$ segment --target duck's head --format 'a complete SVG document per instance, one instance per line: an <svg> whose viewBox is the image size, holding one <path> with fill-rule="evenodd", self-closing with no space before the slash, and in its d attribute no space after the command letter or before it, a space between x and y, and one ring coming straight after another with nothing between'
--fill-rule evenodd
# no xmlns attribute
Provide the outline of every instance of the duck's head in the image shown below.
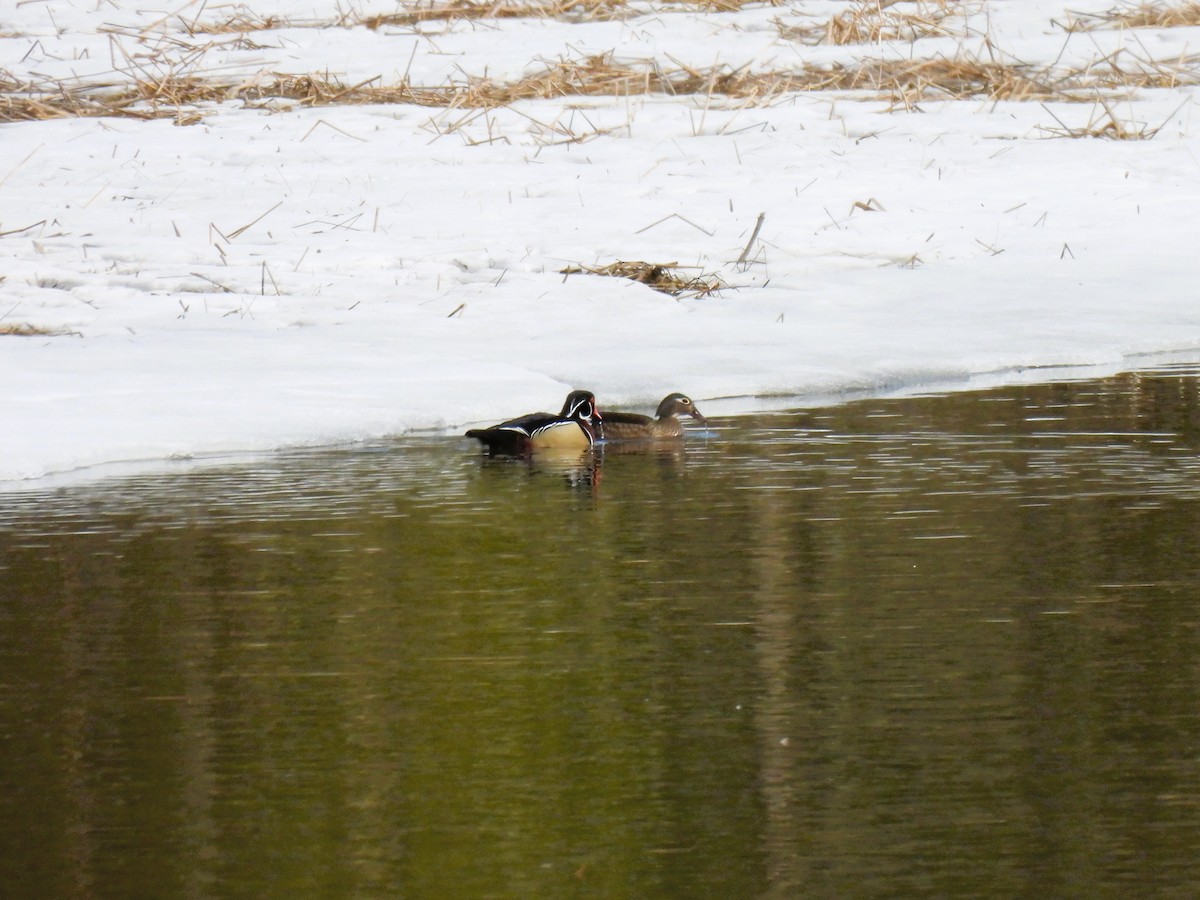
<svg viewBox="0 0 1200 900"><path fill-rule="evenodd" d="M567 397L561 412L561 417L579 422L598 435L602 429L602 417L597 406L594 394L589 391L578 390L570 393Z"/></svg>
<svg viewBox="0 0 1200 900"><path fill-rule="evenodd" d="M662 400L656 412L656 417L661 418L672 416L688 415L707 427L707 420L701 414L689 397L680 393L672 393Z"/></svg>

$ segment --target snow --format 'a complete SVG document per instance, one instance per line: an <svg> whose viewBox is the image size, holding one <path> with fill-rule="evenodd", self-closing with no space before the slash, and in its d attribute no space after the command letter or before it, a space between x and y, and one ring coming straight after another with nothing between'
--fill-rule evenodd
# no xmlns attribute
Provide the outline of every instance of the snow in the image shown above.
<svg viewBox="0 0 1200 900"><path fill-rule="evenodd" d="M537 409L557 409L570 388L591 388L604 406L652 408L668 391L689 392L708 414L755 410L773 402L935 386L950 389L1028 378L1030 370L1112 372L1167 356L1200 358L1194 211L1200 201L1200 130L1194 125L1196 88L1184 84L1102 94L1125 129L1158 130L1145 141L1061 136L1108 120L1092 89L1085 100L924 97L906 104L867 90L787 92L756 102L717 95L562 96L488 109L222 101L195 107L199 122L119 117L0 123L0 329L21 325L49 333L0 336L4 426L0 434L0 486L26 487L49 475L116 463L355 441L415 431L451 433ZM1111 3L1048 4L1026 0L966 4L949 35L889 44L811 45L786 38L786 26L824 21L847 4L803 1L717 13L674 3L631 3L628 18L606 21L519 18L422 22L418 27L306 26L346 16L341 2L255 2L255 17L280 16L293 26L238 34L198 34L188 27L247 9L190 2L156 9L130 0L60 0L0 7L0 84L117 85L171 75L266 83L278 74L319 74L345 84L444 86L474 78L509 80L598 54L634 64L760 72L857 60L964 57L1058 67L1170 63L1195 79L1197 28L1066 30L1058 24ZM683 275L714 274L729 286L713 295L673 298L637 282L561 271L622 260L680 264ZM361 2L356 16L396 13L397 3ZM761 213L764 222L746 263L737 263Z"/></svg>

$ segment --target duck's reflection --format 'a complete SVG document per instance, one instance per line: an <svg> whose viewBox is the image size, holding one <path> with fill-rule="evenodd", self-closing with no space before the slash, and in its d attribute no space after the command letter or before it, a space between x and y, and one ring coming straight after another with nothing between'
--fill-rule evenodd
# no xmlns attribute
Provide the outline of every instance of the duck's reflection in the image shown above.
<svg viewBox="0 0 1200 900"><path fill-rule="evenodd" d="M681 467L686 458L685 443L682 439L661 439L654 441L633 442L629 441L605 442L598 445L596 451L601 457L634 456L652 457Z"/></svg>
<svg viewBox="0 0 1200 900"><path fill-rule="evenodd" d="M520 468L530 475L560 477L569 488L596 491L602 482L606 459L615 462L615 458L644 457L655 459L660 465L678 471L685 467L687 456L684 440L658 440L642 442L599 442L586 450L542 449L520 454L487 453L481 456L482 464L497 471L503 468Z"/></svg>
<svg viewBox="0 0 1200 900"><path fill-rule="evenodd" d="M560 476L569 487L595 489L601 478L601 455L593 450L544 449L521 454L488 453L480 457L484 467L495 471L520 468L531 476Z"/></svg>
<svg viewBox="0 0 1200 900"><path fill-rule="evenodd" d="M591 448L583 451L549 449L532 452L527 460L530 474L557 476L563 478L566 484L573 488L581 488L596 489L601 481L603 455Z"/></svg>

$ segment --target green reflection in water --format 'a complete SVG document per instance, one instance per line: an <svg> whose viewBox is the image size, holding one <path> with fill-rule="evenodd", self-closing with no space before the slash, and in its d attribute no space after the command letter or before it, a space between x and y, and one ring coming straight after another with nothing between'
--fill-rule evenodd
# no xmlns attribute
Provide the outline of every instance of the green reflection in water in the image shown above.
<svg viewBox="0 0 1200 900"><path fill-rule="evenodd" d="M20 896L597 896L1194 895L1200 891L1199 591L1200 393L1189 372L851 405L719 423L718 437L647 453L608 447L598 465L487 460L460 440L409 440L351 451L291 454L249 467L196 471L0 497L0 882Z"/></svg>

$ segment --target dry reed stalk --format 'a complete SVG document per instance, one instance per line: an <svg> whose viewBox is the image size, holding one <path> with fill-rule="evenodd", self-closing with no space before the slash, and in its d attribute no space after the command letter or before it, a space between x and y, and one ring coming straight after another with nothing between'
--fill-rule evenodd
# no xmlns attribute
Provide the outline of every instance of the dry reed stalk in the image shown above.
<svg viewBox="0 0 1200 900"><path fill-rule="evenodd" d="M784 5L784 0L664 0L664 2L677 5L684 5L697 7L706 12L735 12L749 6L768 5L774 7Z"/></svg>
<svg viewBox="0 0 1200 900"><path fill-rule="evenodd" d="M1080 14L1065 26L1070 31L1084 31L1115 27L1124 28L1154 28L1200 26L1200 3L1190 2L1177 6L1160 3L1144 3L1137 7L1117 8L1104 13Z"/></svg>
<svg viewBox="0 0 1200 900"><path fill-rule="evenodd" d="M427 88L407 83L380 87L375 77L349 86L327 75L276 74L242 82L170 73L145 77L126 83L95 83L70 87L60 83L21 82L0 70L0 122L63 117L123 116L144 119L173 117L179 125L201 120L197 107L236 100L253 106L286 100L303 106L402 104L447 109L479 110L510 106L518 101L578 96L622 97L649 94L723 96L747 105L762 105L783 94L829 90L871 92L908 107L927 97L1094 101L1099 93L1147 87L1173 87L1200 84L1200 66L1192 56L1163 63L1132 58L1125 64L1119 51L1080 70L1051 71L1023 64L987 61L969 57L898 60L865 59L854 64L759 73L723 67L662 69L653 59L618 63L611 53L574 60L560 60L512 83L476 78ZM470 112L451 131L475 118Z"/></svg>
<svg viewBox="0 0 1200 900"><path fill-rule="evenodd" d="M434 3L424 7L419 5L401 12L363 17L354 22L373 30L388 26L411 26L431 21L522 18L535 18L579 20L605 20L617 18L627 9L626 0L559 0L547 3L528 2L516 3L496 2L472 2L468 0L451 0L445 3Z"/></svg>
<svg viewBox="0 0 1200 900"><path fill-rule="evenodd" d="M273 15L261 15L241 4L223 19L209 22L182 22L190 34L245 34L250 32L288 28L364 27L373 30L388 27L411 27L434 21L485 20L524 18L560 19L571 21L605 21L644 15L646 10L632 10L626 0L486 0L448 0L448 2L409 2L398 4L403 7L401 11L382 14L362 15L352 10L344 13L335 20L292 20ZM759 4L780 5L784 0L662 0L667 4L692 7L705 12L729 12Z"/></svg>
<svg viewBox="0 0 1200 900"><path fill-rule="evenodd" d="M970 58L933 58L935 59L890 61L866 60L857 66L832 71L828 87L847 90L867 90L917 97L938 95L956 98L983 96L990 99L1015 100L1056 96L1057 90L1046 82L1044 74L1029 66L988 62Z"/></svg>
<svg viewBox="0 0 1200 900"><path fill-rule="evenodd" d="M1146 88L1170 88L1197 84L1200 76L1200 57L1195 56L1181 57L1167 61L1147 59L1129 54L1126 49L1121 48L1102 58L1092 61L1085 69L1069 74L1077 89L1090 89L1094 91Z"/></svg>
<svg viewBox="0 0 1200 900"><path fill-rule="evenodd" d="M189 32L211 34L240 33L287 28L365 27L372 30L388 27L413 27L427 22L469 20L527 18L582 20L608 20L631 14L627 7L627 0L555 0L551 2L503 2L473 2L469 0L451 0L441 3L405 3L403 11L385 14L363 15L352 12L345 13L335 21L321 20L292 20L277 16L262 16L243 6L237 7L234 13L219 21L184 23ZM699 5L705 5L705 0L692 0Z"/></svg>
<svg viewBox="0 0 1200 900"><path fill-rule="evenodd" d="M810 42L841 45L898 41L913 42L922 38L961 34L962 29L951 28L947 20L965 15L964 5L958 0L933 0L929 2L918 1L912 10L892 10L897 1L883 2L877 0L857 0L850 9L836 15L808 35Z"/></svg>
<svg viewBox="0 0 1200 900"><path fill-rule="evenodd" d="M1075 128L1069 127L1048 108L1042 105L1058 124L1058 128L1038 127L1052 137L1083 138L1102 138L1114 140L1149 140L1154 138L1182 107L1178 108L1157 126L1152 127L1145 123L1130 122L1119 119L1108 100L1097 98L1096 104L1101 114L1094 113L1086 126Z"/></svg>
<svg viewBox="0 0 1200 900"><path fill-rule="evenodd" d="M679 263L652 263L641 261L617 261L608 265L599 267L569 266L559 271L563 275L586 274L623 278L642 283L658 291L674 296L688 294L696 296L706 296L727 287L715 274L701 275L690 278L676 274L672 269Z"/></svg>
<svg viewBox="0 0 1200 900"><path fill-rule="evenodd" d="M274 30L290 27L301 27L297 24L275 15L262 16L245 7L237 7L234 13L223 20L203 23L196 21L183 23L189 34L242 34L250 32Z"/></svg>
<svg viewBox="0 0 1200 900"><path fill-rule="evenodd" d="M60 336L77 334L77 332L32 325L27 323L8 323L0 322L0 336L28 337L35 336Z"/></svg>

